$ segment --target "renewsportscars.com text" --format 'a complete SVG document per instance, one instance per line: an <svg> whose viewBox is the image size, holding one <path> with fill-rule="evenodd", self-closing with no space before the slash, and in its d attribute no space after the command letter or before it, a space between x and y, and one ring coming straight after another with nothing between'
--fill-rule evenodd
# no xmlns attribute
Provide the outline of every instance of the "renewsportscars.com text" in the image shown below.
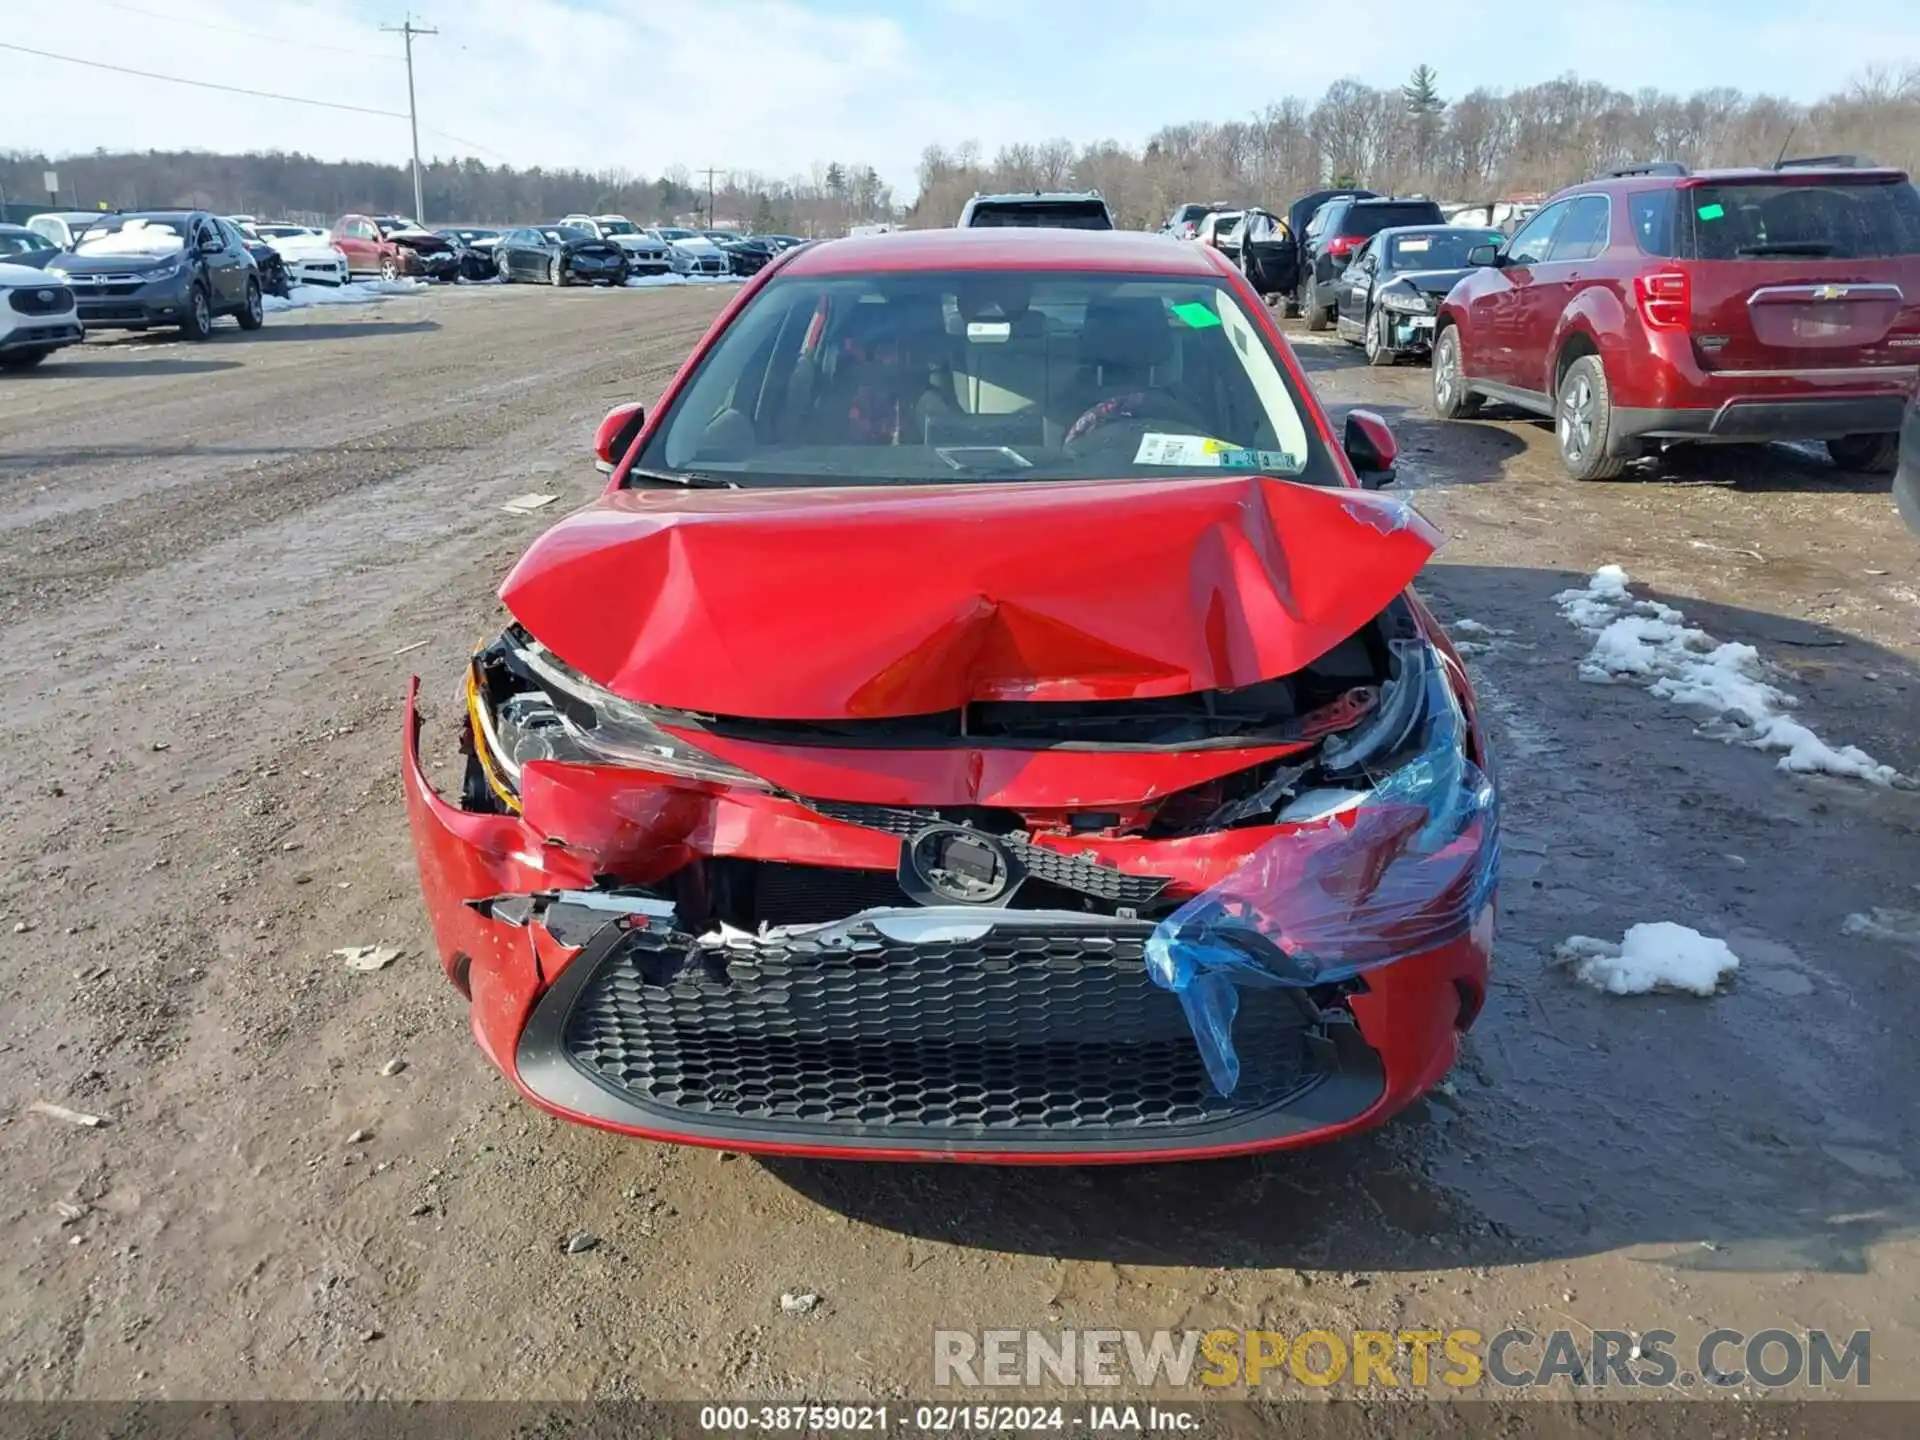
<svg viewBox="0 0 1920 1440"><path fill-rule="evenodd" d="M1497 1331L1424 1329L1283 1332L1266 1330L1140 1331L1114 1329L935 1331L933 1379L936 1387L1101 1386L1248 1388L1282 1384L1364 1387L1535 1388L1554 1385L1597 1388L1731 1387L1743 1385L1865 1388L1871 1384L1870 1330L1840 1336L1819 1330L1711 1330L1687 1344L1668 1330Z"/></svg>

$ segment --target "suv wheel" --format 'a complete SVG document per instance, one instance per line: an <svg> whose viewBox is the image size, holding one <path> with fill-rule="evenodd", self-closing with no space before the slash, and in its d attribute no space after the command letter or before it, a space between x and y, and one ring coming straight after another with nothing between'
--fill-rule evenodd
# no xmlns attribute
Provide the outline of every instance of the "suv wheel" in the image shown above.
<svg viewBox="0 0 1920 1440"><path fill-rule="evenodd" d="M1375 367L1393 366L1397 360L1397 354L1391 347L1386 325L1386 315L1383 310L1375 309L1369 319L1363 341L1364 352L1369 365Z"/></svg>
<svg viewBox="0 0 1920 1440"><path fill-rule="evenodd" d="M1598 356L1588 354L1575 360L1565 373L1556 401L1555 430L1562 463L1570 478L1581 481L1611 478L1623 471L1626 459L1609 454L1611 407L1604 369Z"/></svg>
<svg viewBox="0 0 1920 1440"><path fill-rule="evenodd" d="M203 341L209 337L212 327L212 311L207 291L203 285L195 284L191 292L186 313L180 326L180 332L183 338L193 341Z"/></svg>
<svg viewBox="0 0 1920 1440"><path fill-rule="evenodd" d="M250 279L247 283L245 300L237 317L241 329L251 331L260 329L264 322L264 307L261 289L257 281Z"/></svg>
<svg viewBox="0 0 1920 1440"><path fill-rule="evenodd" d="M1838 470L1855 473L1890 473L1895 470L1898 458L1899 436L1892 434L1860 434L1824 441L1830 460Z"/></svg>
<svg viewBox="0 0 1920 1440"><path fill-rule="evenodd" d="M1440 330L1433 343L1432 360L1432 403L1435 414L1446 421L1471 417L1481 409L1482 398L1468 389L1462 361L1461 349L1456 326L1448 326Z"/></svg>
<svg viewBox="0 0 1920 1440"><path fill-rule="evenodd" d="M550 284L556 287L565 286L568 282L563 257L556 256L552 261L550 266L549 279Z"/></svg>
<svg viewBox="0 0 1920 1440"><path fill-rule="evenodd" d="M381 261L379 273L382 281L391 282L399 278L399 269L396 258L390 256L384 256Z"/></svg>
<svg viewBox="0 0 1920 1440"><path fill-rule="evenodd" d="M1313 291L1315 287L1309 281L1304 304L1308 332L1320 333L1329 330L1334 311L1329 308L1324 308L1316 303Z"/></svg>

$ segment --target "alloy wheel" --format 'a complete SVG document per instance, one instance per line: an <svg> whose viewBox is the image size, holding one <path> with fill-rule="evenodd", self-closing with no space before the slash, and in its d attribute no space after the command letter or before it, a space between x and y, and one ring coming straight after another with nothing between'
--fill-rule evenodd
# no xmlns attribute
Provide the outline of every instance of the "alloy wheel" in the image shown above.
<svg viewBox="0 0 1920 1440"><path fill-rule="evenodd" d="M1593 388L1587 376L1576 373L1562 392L1557 434L1563 455L1571 462L1579 463L1591 452L1595 425Z"/></svg>

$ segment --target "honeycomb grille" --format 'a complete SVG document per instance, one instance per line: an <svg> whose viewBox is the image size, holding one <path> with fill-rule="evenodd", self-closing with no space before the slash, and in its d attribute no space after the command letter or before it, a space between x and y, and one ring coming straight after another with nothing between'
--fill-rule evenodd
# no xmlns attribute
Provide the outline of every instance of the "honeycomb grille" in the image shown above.
<svg viewBox="0 0 1920 1440"><path fill-rule="evenodd" d="M609 1089L640 1103L708 1119L768 1122L824 1132L884 1130L891 1139L1053 1135L1075 1140L1210 1128L1274 1106L1305 1089L1318 1076L1301 1012L1278 990L1244 990L1235 1031L1243 1078L1231 1100L1212 1093L1177 998L1150 983L1143 964L1144 927L998 925L981 938L917 943L886 938L869 927L850 949L761 941L734 950L699 950L682 934L629 931L586 980L564 1025L564 1047L573 1064Z"/></svg>

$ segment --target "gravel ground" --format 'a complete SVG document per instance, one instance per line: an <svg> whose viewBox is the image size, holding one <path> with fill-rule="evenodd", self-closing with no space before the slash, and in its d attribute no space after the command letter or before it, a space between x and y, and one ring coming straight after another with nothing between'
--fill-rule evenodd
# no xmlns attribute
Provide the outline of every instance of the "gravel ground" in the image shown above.
<svg viewBox="0 0 1920 1440"><path fill-rule="evenodd" d="M1494 993L1453 1078L1428 1102L1359 1142L1288 1156L1187 1167L1038 1172L767 1162L632 1142L562 1125L518 1102L478 1053L429 949L396 777L402 685L422 674L436 753L447 754L461 663L500 616L492 587L536 531L598 488L587 452L593 422L619 399L652 399L726 298L708 289L595 293L513 288L440 292L361 309L281 313L257 336L93 340L0 389L0 947L0 1395L7 1397L926 1397L934 1328L1018 1327L1674 1329L1687 1345L1712 1328L1873 1329L1874 1394L1918 1396L1916 942L1842 933L1849 913L1920 910L1920 794L1777 772L1772 757L1696 736L1694 718L1634 687L1580 683L1585 642L1550 598L1610 561L1720 639L1748 641L1781 667L1818 733L1920 774L1920 548L1896 521L1885 485L1837 475L1813 451L1722 450L1604 486L1561 480L1542 427L1514 418L1444 428L1426 417L1424 369L1367 370L1346 346L1296 337L1328 402L1381 410L1406 444L1405 488L1451 538L1423 586L1439 614L1493 628L1472 664L1504 768L1508 849ZM1647 920L1677 920L1729 941L1745 963L1726 994L1617 998L1579 987L1549 961L1569 932L1611 937ZM404 948L389 969L356 974L328 952L373 943ZM109 1118L85 1129L28 1109L39 1100ZM500 507L530 489L561 497L530 517ZM810 1314L782 1313L782 1292L818 1294Z"/></svg>

